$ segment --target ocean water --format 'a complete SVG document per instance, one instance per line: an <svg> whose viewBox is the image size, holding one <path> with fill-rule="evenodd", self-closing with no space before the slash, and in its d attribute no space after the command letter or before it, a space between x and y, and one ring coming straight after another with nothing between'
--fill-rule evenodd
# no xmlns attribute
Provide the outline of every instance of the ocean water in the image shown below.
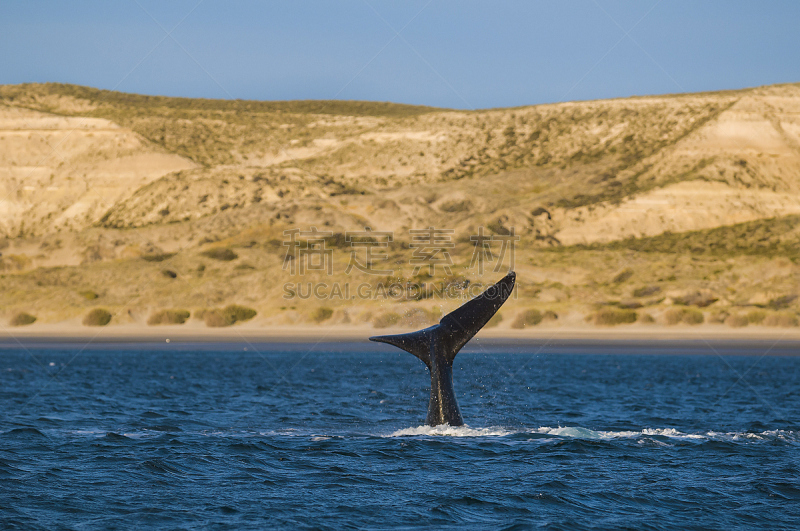
<svg viewBox="0 0 800 531"><path fill-rule="evenodd" d="M486 345L473 341L455 360L454 381L467 427L423 427L430 383L426 368L413 356L387 346L370 344L163 344L155 345L7 344L0 351L0 529L263 529L420 528L539 529L799 529L800 521L800 358L792 347L693 344L677 345Z"/></svg>

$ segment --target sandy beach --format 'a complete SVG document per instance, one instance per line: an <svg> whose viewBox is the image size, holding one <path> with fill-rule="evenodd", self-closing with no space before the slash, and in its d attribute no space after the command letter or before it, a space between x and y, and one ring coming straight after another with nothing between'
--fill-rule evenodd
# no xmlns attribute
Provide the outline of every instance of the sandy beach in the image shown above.
<svg viewBox="0 0 800 531"><path fill-rule="evenodd" d="M385 334L395 334L414 331L406 328L376 329L370 326L260 326L248 323L225 328L208 328L196 322L183 325L146 326L139 324L110 325L105 327L84 327L62 324L35 324L28 327L0 327L0 348L12 348L21 344L42 343L88 344L97 343L243 343L329 343L334 342L367 343L370 336ZM681 343L747 344L748 348L761 343L767 347L780 344L784 348L795 348L800 355L800 329L753 326L735 329L722 325L682 326L667 327L661 326L631 325L633 326L608 328L546 327L520 330L500 329L483 329L470 343L484 340L486 344L568 344L651 343L671 344L676 342Z"/></svg>

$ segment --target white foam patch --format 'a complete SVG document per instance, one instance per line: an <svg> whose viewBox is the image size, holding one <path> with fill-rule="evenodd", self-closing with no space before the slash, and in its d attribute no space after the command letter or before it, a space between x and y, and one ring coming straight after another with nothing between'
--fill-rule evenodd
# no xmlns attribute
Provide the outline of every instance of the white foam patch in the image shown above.
<svg viewBox="0 0 800 531"><path fill-rule="evenodd" d="M427 425L403 429L394 432L387 437L420 436L438 436L461 437L484 437L489 436L500 437L515 433L506 429L493 427L489 428L471 428L468 426L462 426L454 427L445 424L433 427Z"/></svg>
<svg viewBox="0 0 800 531"><path fill-rule="evenodd" d="M500 427L478 428L472 428L468 426L452 427L447 424L434 427L428 426L421 426L402 429L389 434L388 437L407 437L411 436L436 437L442 436L457 437L501 437L517 434L536 434L564 438L591 440L638 439L645 437L660 437L677 440L691 440L698 441L707 440L743 442L779 439L792 442L800 442L800 433L791 431L779 430L770 430L759 433L747 432L727 432L685 433L673 428L649 428L638 431L598 431L580 427L542 427L530 429L514 430Z"/></svg>
<svg viewBox="0 0 800 531"><path fill-rule="evenodd" d="M639 436L641 432L623 432L595 431L590 429L579 427L541 427L527 432L568 438L591 439L606 439Z"/></svg>
<svg viewBox="0 0 800 531"><path fill-rule="evenodd" d="M643 435L651 435L680 439L705 439L708 437L700 434L694 434L684 433L672 428L667 428L663 429L646 429L642 431Z"/></svg>
<svg viewBox="0 0 800 531"><path fill-rule="evenodd" d="M644 436L656 436L665 437L673 439L696 440L701 440L711 438L716 438L708 435L685 433L679 431L673 428L664 428L654 429L648 428L641 431L597 431L580 427L560 427L556 428L548 427L541 427L530 432L535 433L552 435L563 437L585 439L599 439L604 440L628 438L638 438Z"/></svg>

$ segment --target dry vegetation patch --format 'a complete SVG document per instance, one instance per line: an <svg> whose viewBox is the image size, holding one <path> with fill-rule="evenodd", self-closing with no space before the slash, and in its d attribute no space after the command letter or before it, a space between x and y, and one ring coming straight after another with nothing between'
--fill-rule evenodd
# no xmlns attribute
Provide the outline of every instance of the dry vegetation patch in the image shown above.
<svg viewBox="0 0 800 531"><path fill-rule="evenodd" d="M86 314L82 322L86 326L105 326L109 324L112 318L112 314L108 310L101 308L95 308Z"/></svg>
<svg viewBox="0 0 800 531"><path fill-rule="evenodd" d="M153 314L148 318L147 325L168 325L183 324L190 318L190 313L188 310L176 309L164 309Z"/></svg>
<svg viewBox="0 0 800 531"><path fill-rule="evenodd" d="M773 327L798 327L798 319L796 315L786 312L780 312L782 313L769 314L763 321L763 325Z"/></svg>
<svg viewBox="0 0 800 531"><path fill-rule="evenodd" d="M734 314L729 316L725 320L725 324L731 327L736 328L746 327L750 322L746 315Z"/></svg>
<svg viewBox="0 0 800 531"><path fill-rule="evenodd" d="M595 313L593 317L593 321L596 325L605 326L611 326L634 323L637 319L637 315L636 311L623 309L605 308Z"/></svg>
<svg viewBox="0 0 800 531"><path fill-rule="evenodd" d="M498 326L503 320L503 316L500 312L496 312L492 317L487 323L485 326L486 328L490 328Z"/></svg>
<svg viewBox="0 0 800 531"><path fill-rule="evenodd" d="M10 326L23 326L32 324L38 319L32 315L25 312L19 312L12 317L9 322Z"/></svg>
<svg viewBox="0 0 800 531"><path fill-rule="evenodd" d="M232 250L228 248L215 248L202 252L201 254L206 257L221 261L232 261L238 258L238 254Z"/></svg>
<svg viewBox="0 0 800 531"><path fill-rule="evenodd" d="M701 311L690 308L671 308L665 312L664 317L666 325L675 325L681 323L692 325L698 325L704 323L704 315Z"/></svg>
<svg viewBox="0 0 800 531"><path fill-rule="evenodd" d="M520 312L510 326L515 329L523 329L538 325L544 318L543 314L538 309L530 309Z"/></svg>
<svg viewBox="0 0 800 531"><path fill-rule="evenodd" d="M251 308L234 304L221 309L206 309L195 311L195 317L204 320L206 326L213 327L224 327L231 326L237 323L249 320L257 315L257 311Z"/></svg>
<svg viewBox="0 0 800 531"><path fill-rule="evenodd" d="M311 316L311 320L316 323L320 323L327 320L332 317L333 313L333 309L326 307L319 307L312 311Z"/></svg>

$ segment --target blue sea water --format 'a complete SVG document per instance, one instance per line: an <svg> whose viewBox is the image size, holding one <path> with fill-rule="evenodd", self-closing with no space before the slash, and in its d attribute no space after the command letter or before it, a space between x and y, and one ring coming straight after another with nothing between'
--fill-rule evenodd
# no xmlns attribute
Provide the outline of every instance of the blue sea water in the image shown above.
<svg viewBox="0 0 800 531"><path fill-rule="evenodd" d="M6 345L0 352L0 529L253 529L276 528L325 529L355 528L604 529L799 529L800 521L800 358L796 349L762 345L671 344L487 345L473 341L455 360L454 381L467 427L423 427L430 383L426 367L413 356L380 344L314 344Z"/></svg>

